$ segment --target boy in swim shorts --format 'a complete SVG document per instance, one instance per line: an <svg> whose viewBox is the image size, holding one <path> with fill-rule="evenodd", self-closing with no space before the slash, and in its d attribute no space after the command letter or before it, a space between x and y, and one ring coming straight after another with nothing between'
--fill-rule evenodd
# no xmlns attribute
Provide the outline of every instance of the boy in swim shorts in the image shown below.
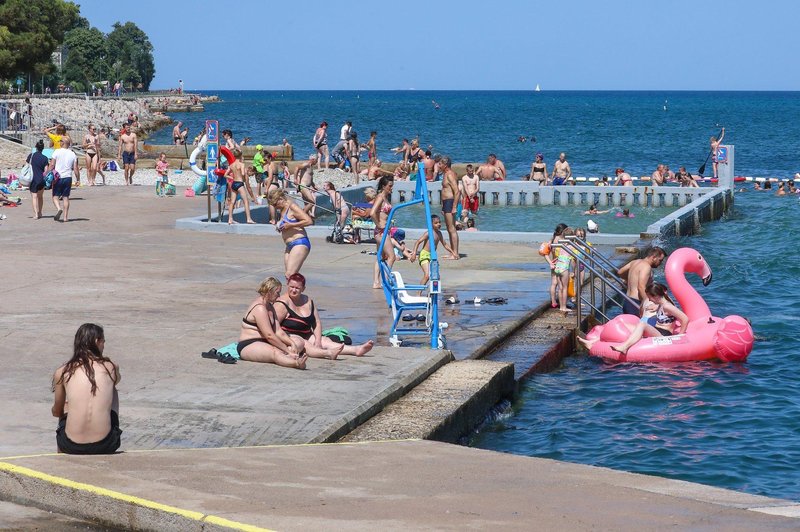
<svg viewBox="0 0 800 532"><path fill-rule="evenodd" d="M419 263L423 273L423 277L420 284L424 285L428 282L430 274L429 270L431 258L429 236L426 231L421 238L416 241L412 253L412 261L416 258L420 245L422 248L419 252ZM441 219L436 215L431 215L431 220L434 232L434 250L441 243L449 253L454 254L453 250L443 241L443 237L441 231Z"/></svg>

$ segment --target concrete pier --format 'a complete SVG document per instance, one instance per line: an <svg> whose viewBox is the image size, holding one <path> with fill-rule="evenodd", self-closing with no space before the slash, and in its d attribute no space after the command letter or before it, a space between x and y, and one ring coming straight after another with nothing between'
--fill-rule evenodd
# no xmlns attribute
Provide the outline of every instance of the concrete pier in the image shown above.
<svg viewBox="0 0 800 532"><path fill-rule="evenodd" d="M0 358L7 369L0 395L0 499L80 518L76 522L27 510L29 518L61 530L85 520L110 526L149 530L470 528L620 529L710 527L732 529L796 528L800 511L793 503L663 479L424 441L286 446L350 438L375 439L367 419L405 407L398 399L416 400L421 429L417 436L454 441L479 419L488 407L513 391L514 371L507 361L482 360L510 330L520 329L533 345L549 349L574 327L575 320L542 311L550 281L549 270L533 246L463 241L463 260L441 262L445 294L461 298L499 296L509 298L508 305L458 305L442 307L450 352L388 347L389 313L381 291L370 289L374 257L360 252L374 246L336 246L312 235L312 252L303 270L325 326L344 325L358 342L375 337L378 346L366 357L311 361L306 372L244 362L229 366L199 357L201 351L236 340L241 317L264 276L283 277L283 244L277 234L228 234L175 230L174 221L204 212L205 198L154 198L149 187L85 187L74 191L70 223L54 223L52 206L45 205L46 218L32 221L27 201L0 225L5 270L11 280L0 300L0 326L4 332ZM124 453L103 457L56 456L49 376L69 357L75 329L89 320L105 326L106 354L121 365L120 395ZM554 335L527 333L526 321L541 313ZM396 267L410 280L420 275L419 265L399 261Z"/></svg>

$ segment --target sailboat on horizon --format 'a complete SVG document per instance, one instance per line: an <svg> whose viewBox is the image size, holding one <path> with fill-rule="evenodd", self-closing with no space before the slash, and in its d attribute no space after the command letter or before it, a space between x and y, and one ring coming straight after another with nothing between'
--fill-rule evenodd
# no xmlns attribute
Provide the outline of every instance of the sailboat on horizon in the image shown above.
<svg viewBox="0 0 800 532"><path fill-rule="evenodd" d="M541 91L540 86L537 82L535 89L534 90L535 92L539 92Z"/></svg>

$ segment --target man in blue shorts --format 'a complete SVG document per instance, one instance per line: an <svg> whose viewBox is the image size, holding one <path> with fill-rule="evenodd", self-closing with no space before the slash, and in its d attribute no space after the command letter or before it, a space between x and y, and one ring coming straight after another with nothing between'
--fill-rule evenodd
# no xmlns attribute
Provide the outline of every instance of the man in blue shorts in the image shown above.
<svg viewBox="0 0 800 532"><path fill-rule="evenodd" d="M124 177L126 185L133 185L132 180L135 170L135 166L138 150L138 142L137 135L133 132L128 124L123 124L120 131L118 151L118 159L121 159L124 167Z"/></svg>
<svg viewBox="0 0 800 532"><path fill-rule="evenodd" d="M59 176L57 180L54 180L52 187L52 199L57 211L54 217L54 221L61 221L63 216L63 222L68 222L69 206L69 199L71 191L73 177L79 179L80 171L76 154L70 148L71 144L71 140L69 136L64 136L61 141L61 148L57 149L53 152L49 169ZM60 201L63 200L63 210Z"/></svg>

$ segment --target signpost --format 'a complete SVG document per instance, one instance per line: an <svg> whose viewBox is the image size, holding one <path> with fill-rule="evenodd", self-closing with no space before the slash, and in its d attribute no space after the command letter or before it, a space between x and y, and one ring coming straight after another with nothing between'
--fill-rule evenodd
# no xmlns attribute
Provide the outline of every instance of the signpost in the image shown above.
<svg viewBox="0 0 800 532"><path fill-rule="evenodd" d="M207 220L210 224L211 218L211 196L212 186L216 184L216 176L215 171L217 167L217 163L219 148L218 121L214 120L206 120L206 133L207 137L206 152L207 184L207 197L208 215ZM221 214L218 221L221 221Z"/></svg>

